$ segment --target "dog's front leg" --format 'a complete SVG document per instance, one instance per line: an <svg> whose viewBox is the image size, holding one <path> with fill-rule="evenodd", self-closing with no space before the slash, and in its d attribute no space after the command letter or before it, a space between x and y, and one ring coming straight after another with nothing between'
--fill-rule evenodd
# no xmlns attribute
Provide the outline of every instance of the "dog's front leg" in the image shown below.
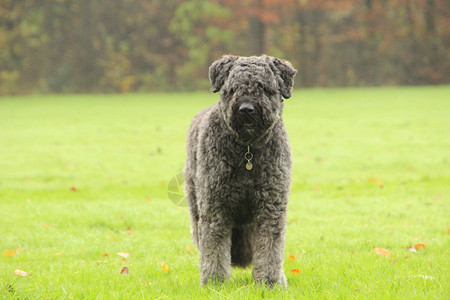
<svg viewBox="0 0 450 300"><path fill-rule="evenodd" d="M286 213L285 208L271 205L261 209L256 221L253 242L253 262L254 266L253 273L254 280L259 283L266 284L271 287L275 284L279 284L283 287L287 286L286 278L283 269L285 233Z"/></svg>
<svg viewBox="0 0 450 300"><path fill-rule="evenodd" d="M200 262L201 284L203 286L210 282L214 282L217 283L222 282L230 276L231 262L231 227L217 215L213 215L213 217L200 216L199 225L199 242Z"/></svg>

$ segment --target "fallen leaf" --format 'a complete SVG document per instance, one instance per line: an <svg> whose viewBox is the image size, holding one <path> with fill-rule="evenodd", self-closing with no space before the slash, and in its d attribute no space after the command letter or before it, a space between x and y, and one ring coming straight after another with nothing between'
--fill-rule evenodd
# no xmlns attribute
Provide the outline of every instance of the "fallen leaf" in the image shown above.
<svg viewBox="0 0 450 300"><path fill-rule="evenodd" d="M416 253L417 251L415 247L414 246L410 246L408 249L409 251L414 252Z"/></svg>
<svg viewBox="0 0 450 300"><path fill-rule="evenodd" d="M16 251L12 250L6 250L3 254L3 256L14 256L16 255Z"/></svg>
<svg viewBox="0 0 450 300"><path fill-rule="evenodd" d="M383 185L382 181L376 178L368 178L367 181L372 183L376 183L379 187L383 187Z"/></svg>
<svg viewBox="0 0 450 300"><path fill-rule="evenodd" d="M151 198L147 196L146 199L146 201L151 202L153 200Z"/></svg>
<svg viewBox="0 0 450 300"><path fill-rule="evenodd" d="M17 276L21 276L23 277L28 276L28 273L24 271L17 269L15 271L15 275Z"/></svg>
<svg viewBox="0 0 450 300"><path fill-rule="evenodd" d="M384 256L388 257L392 254L391 253L389 250L382 248L374 248L374 252L380 255L384 255Z"/></svg>
<svg viewBox="0 0 450 300"><path fill-rule="evenodd" d="M294 274L300 274L301 272L301 270L297 269L292 269L290 272Z"/></svg>
<svg viewBox="0 0 450 300"><path fill-rule="evenodd" d="M289 258L290 260L295 261L295 257L291 254L290 253Z"/></svg>
<svg viewBox="0 0 450 300"><path fill-rule="evenodd" d="M59 256L63 255L62 254L61 252L57 252L55 253L54 254L54 255Z"/></svg>
<svg viewBox="0 0 450 300"><path fill-rule="evenodd" d="M108 253L104 253L103 252L102 256L106 257L110 255Z"/></svg>
<svg viewBox="0 0 450 300"><path fill-rule="evenodd" d="M169 266L163 263L162 265L161 263L161 268L162 268L164 272L169 272L170 268Z"/></svg>
<svg viewBox="0 0 450 300"><path fill-rule="evenodd" d="M123 267L120 273L121 274L129 274L129 268L127 267Z"/></svg>
<svg viewBox="0 0 450 300"><path fill-rule="evenodd" d="M414 245L414 248L417 249L423 248L424 250L426 247L426 245L424 244L419 244L421 243Z"/></svg>
<svg viewBox="0 0 450 300"><path fill-rule="evenodd" d="M126 258L130 257L130 254L129 253L119 252L116 254L122 257Z"/></svg>
<svg viewBox="0 0 450 300"><path fill-rule="evenodd" d="M186 246L186 248L185 248L188 252L193 253L194 253L194 249L190 246Z"/></svg>
<svg viewBox="0 0 450 300"><path fill-rule="evenodd" d="M76 192L77 190L78 189L72 186L70 189L72 192Z"/></svg>

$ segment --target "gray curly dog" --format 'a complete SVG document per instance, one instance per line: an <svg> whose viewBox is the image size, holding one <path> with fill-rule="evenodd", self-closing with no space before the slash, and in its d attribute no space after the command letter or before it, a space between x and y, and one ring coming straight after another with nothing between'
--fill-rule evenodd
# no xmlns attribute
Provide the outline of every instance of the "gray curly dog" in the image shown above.
<svg viewBox="0 0 450 300"><path fill-rule="evenodd" d="M195 116L189 130L187 140L187 157L185 169L186 183L186 194L189 205L191 225L191 235L200 252L200 269L202 285L212 282L221 282L229 277L231 266L245 267L253 263L253 277L256 282L272 286L276 284L287 285L283 267L286 216L291 177L291 158L288 137L282 120L283 98L290 98L296 71L289 62L268 56L252 57L242 57L227 55L214 62L209 69L209 77L212 85L211 92L221 91L219 102Z"/></svg>

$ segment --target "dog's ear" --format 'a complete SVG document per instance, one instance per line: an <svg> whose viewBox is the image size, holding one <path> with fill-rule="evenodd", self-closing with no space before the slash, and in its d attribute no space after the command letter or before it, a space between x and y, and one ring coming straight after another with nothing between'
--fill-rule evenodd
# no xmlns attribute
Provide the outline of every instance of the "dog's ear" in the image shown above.
<svg viewBox="0 0 450 300"><path fill-rule="evenodd" d="M276 58L272 57L266 57L270 60L272 69L277 77L278 82L280 87L280 91L283 97L283 98L287 99L291 97L291 93L294 85L294 79L297 72L293 67L290 62Z"/></svg>
<svg viewBox="0 0 450 300"><path fill-rule="evenodd" d="M216 61L210 66L209 71L209 78L212 86L210 90L214 93L220 91L226 80L234 63L238 58L238 56L226 55L220 59Z"/></svg>

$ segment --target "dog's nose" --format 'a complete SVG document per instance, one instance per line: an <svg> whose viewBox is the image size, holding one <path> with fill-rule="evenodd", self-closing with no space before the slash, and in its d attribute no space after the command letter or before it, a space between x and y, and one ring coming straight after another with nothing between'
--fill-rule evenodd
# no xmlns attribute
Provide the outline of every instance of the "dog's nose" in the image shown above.
<svg viewBox="0 0 450 300"><path fill-rule="evenodd" d="M242 113L249 113L247 114L253 113L255 109L253 105L252 104L248 102L245 102L241 104L239 108L239 112Z"/></svg>

